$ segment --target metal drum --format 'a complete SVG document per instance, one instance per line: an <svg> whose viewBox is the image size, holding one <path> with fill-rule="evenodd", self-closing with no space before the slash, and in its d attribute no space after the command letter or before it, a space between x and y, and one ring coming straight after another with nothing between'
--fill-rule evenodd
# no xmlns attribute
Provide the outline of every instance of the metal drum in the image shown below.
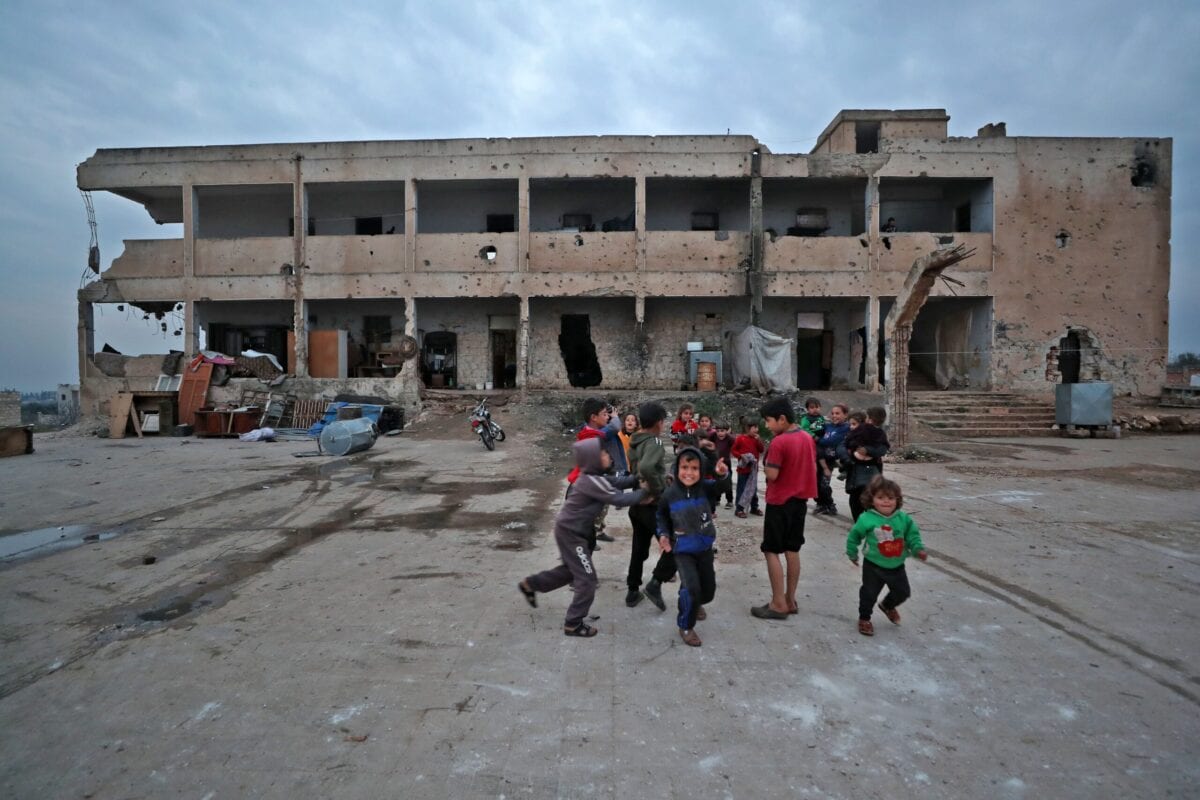
<svg viewBox="0 0 1200 800"><path fill-rule="evenodd" d="M322 452L338 456L346 455L367 450L375 443L378 434L375 424L366 418L333 421L324 427L319 438L319 447Z"/></svg>

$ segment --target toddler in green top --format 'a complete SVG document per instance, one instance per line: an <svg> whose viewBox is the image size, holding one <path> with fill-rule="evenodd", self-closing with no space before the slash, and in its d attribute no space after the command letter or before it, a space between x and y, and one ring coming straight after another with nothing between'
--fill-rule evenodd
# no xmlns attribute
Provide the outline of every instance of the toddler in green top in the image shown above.
<svg viewBox="0 0 1200 800"><path fill-rule="evenodd" d="M863 511L849 532L846 544L846 555L856 567L859 563L860 546L863 552L862 581L859 596L859 612L858 631L867 637L875 634L871 619L874 603L886 585L889 591L878 607L893 624L900 624L900 615L897 609L911 594L904 563L908 554L913 553L923 561L928 558L917 525L908 514L900 510L903 504L902 491L896 482L878 475L870 483L862 494Z"/></svg>

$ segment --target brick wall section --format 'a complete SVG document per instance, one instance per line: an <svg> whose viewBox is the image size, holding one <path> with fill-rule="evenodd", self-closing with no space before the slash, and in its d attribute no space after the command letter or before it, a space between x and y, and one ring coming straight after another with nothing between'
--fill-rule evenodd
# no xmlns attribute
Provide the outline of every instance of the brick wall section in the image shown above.
<svg viewBox="0 0 1200 800"><path fill-rule="evenodd" d="M19 426L21 423L21 396L19 392L0 392L0 427Z"/></svg>

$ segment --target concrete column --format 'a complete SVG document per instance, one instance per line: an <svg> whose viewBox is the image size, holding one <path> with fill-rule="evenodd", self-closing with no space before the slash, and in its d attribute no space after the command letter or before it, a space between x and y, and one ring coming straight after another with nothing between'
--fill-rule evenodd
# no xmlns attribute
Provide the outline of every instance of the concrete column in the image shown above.
<svg viewBox="0 0 1200 800"><path fill-rule="evenodd" d="M865 362L864 388L869 391L878 391L880 387L878 369L878 356L880 321L880 305L878 296L870 296L867 301L867 307L865 319L866 334L865 351Z"/></svg>
<svg viewBox="0 0 1200 800"><path fill-rule="evenodd" d="M528 386L530 330L530 298L522 295L519 299L519 318L517 348L517 365L516 382L517 388L524 390Z"/></svg>
<svg viewBox="0 0 1200 800"><path fill-rule="evenodd" d="M404 181L405 209L404 271L410 273L415 270L416 260L416 246L418 207L417 183L414 179L410 178Z"/></svg>
<svg viewBox="0 0 1200 800"><path fill-rule="evenodd" d="M879 270L880 253L883 246L880 240L879 203L879 178L875 175L869 175L866 193L868 207L867 212L868 255L867 270L872 272Z"/></svg>
<svg viewBox="0 0 1200 800"><path fill-rule="evenodd" d="M518 178L518 272L529 272L530 226L530 194L529 178L525 175Z"/></svg>
<svg viewBox="0 0 1200 800"><path fill-rule="evenodd" d="M94 309L91 301L79 300L78 305L77 336L79 379L82 388L88 374L88 365L91 361L95 350L94 323Z"/></svg>
<svg viewBox="0 0 1200 800"><path fill-rule="evenodd" d="M763 211L762 178L755 174L751 177L750 200L750 264L748 276L748 286L751 297L750 317L752 325L756 326L760 324L763 306L764 277L763 272L763 240L764 236ZM758 172L757 166L759 158L756 150L752 160L754 174Z"/></svg>
<svg viewBox="0 0 1200 800"><path fill-rule="evenodd" d="M184 301L184 348L185 358L190 358L199 352L199 328L195 310L195 302L189 298Z"/></svg>
<svg viewBox="0 0 1200 800"><path fill-rule="evenodd" d="M645 320L645 296L640 294L635 297L635 321L638 326L643 325Z"/></svg>
<svg viewBox="0 0 1200 800"><path fill-rule="evenodd" d="M185 183L182 188L182 207L183 229L183 256L184 260L183 275L185 279L194 278L195 240L198 218L198 204L196 200L196 191L194 185L190 183Z"/></svg>
<svg viewBox="0 0 1200 800"><path fill-rule="evenodd" d="M308 339L307 303L302 297L298 297L294 300L293 323L295 367L294 375L298 377L308 377Z"/></svg>
<svg viewBox="0 0 1200 800"><path fill-rule="evenodd" d="M304 218L302 155L296 154L293 158L295 170L293 189L294 217L294 234L293 275L289 278L293 292L294 314L293 330L294 334L295 376L308 377L308 332L307 305L304 292L304 276L307 266L305 261L306 233L306 226Z"/></svg>
<svg viewBox="0 0 1200 800"><path fill-rule="evenodd" d="M866 190L867 216L867 232L870 239L878 239L880 229L879 210L879 178L875 175L869 175Z"/></svg>
<svg viewBox="0 0 1200 800"><path fill-rule="evenodd" d="M405 318L404 331L405 335L417 339L418 330L417 321L417 305L415 296L404 296L405 312Z"/></svg>
<svg viewBox="0 0 1200 800"><path fill-rule="evenodd" d="M635 220L636 242L636 262L635 269L639 272L644 272L646 268L646 182L645 175L640 174L635 177Z"/></svg>

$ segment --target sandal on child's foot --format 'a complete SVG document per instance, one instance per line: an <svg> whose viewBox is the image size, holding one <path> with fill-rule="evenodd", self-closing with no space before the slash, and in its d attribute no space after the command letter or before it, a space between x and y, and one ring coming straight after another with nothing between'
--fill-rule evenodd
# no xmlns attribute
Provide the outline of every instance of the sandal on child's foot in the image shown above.
<svg viewBox="0 0 1200 800"><path fill-rule="evenodd" d="M873 624L868 620L858 620L858 632L865 636L874 636L874 631Z"/></svg>
<svg viewBox="0 0 1200 800"><path fill-rule="evenodd" d="M901 616L895 608L888 609L880 603L878 607L890 622L896 625L899 625L901 621Z"/></svg>
<svg viewBox="0 0 1200 800"><path fill-rule="evenodd" d="M529 585L524 581L519 582L517 587L531 607L537 608L536 592L527 586Z"/></svg>
<svg viewBox="0 0 1200 800"><path fill-rule="evenodd" d="M684 643L692 647L699 647L702 643L700 637L696 634L694 630L685 630L681 628L679 631L681 638Z"/></svg>
<svg viewBox="0 0 1200 800"><path fill-rule="evenodd" d="M574 637L579 637L588 638L596 636L598 632L597 629L584 623L580 623L579 625L573 628L564 627L564 635Z"/></svg>

